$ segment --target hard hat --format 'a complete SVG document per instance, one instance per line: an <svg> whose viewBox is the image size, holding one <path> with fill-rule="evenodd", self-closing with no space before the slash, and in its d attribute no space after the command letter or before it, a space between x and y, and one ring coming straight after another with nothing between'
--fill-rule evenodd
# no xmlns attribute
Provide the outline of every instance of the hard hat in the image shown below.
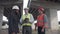
<svg viewBox="0 0 60 34"><path fill-rule="evenodd" d="M25 11L26 9L29 10L29 8L24 8Z"/></svg>
<svg viewBox="0 0 60 34"><path fill-rule="evenodd" d="M38 10L44 11L44 8L43 7L39 7Z"/></svg>
<svg viewBox="0 0 60 34"><path fill-rule="evenodd" d="M13 9L18 9L19 11L19 7L16 5L11 8Z"/></svg>

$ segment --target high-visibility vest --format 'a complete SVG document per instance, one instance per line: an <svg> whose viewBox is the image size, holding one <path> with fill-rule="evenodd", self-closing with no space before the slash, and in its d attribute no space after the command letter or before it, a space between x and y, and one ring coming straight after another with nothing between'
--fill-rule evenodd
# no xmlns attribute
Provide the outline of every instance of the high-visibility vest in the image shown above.
<svg viewBox="0 0 60 34"><path fill-rule="evenodd" d="M22 20L25 20L25 18L29 18L30 21L30 16L32 15L28 13L26 16L25 13L22 17Z"/></svg>
<svg viewBox="0 0 60 34"><path fill-rule="evenodd" d="M37 26L43 27L44 25L44 14L40 15L37 17Z"/></svg>
<svg viewBox="0 0 60 34"><path fill-rule="evenodd" d="M30 21L30 16L32 15L28 13L28 15L24 15L22 16L22 20L25 20L25 18L29 18ZM26 26L31 26L33 24L29 23L26 23L22 24L23 26L28 25Z"/></svg>
<svg viewBox="0 0 60 34"><path fill-rule="evenodd" d="M24 23L23 26L31 26L33 24L29 23Z"/></svg>

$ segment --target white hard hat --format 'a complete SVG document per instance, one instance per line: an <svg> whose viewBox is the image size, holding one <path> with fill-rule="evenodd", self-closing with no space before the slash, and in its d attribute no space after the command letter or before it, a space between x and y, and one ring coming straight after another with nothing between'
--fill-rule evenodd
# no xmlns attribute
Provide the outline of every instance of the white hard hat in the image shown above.
<svg viewBox="0 0 60 34"><path fill-rule="evenodd" d="M30 9L28 8L24 8L24 10L26 9Z"/></svg>
<svg viewBox="0 0 60 34"><path fill-rule="evenodd" d="M11 8L13 9L18 9L19 11L19 7L16 5Z"/></svg>

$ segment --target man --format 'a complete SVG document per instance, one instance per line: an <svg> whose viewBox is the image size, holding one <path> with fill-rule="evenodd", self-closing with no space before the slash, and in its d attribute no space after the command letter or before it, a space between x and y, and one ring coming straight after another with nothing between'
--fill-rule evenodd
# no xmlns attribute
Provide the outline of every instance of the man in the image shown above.
<svg viewBox="0 0 60 34"><path fill-rule="evenodd" d="M26 8L24 10L25 11L25 14L24 15L22 15L21 19L20 19L20 22L23 25L22 34L32 34L32 27L31 26L32 26L32 23L33 23L34 19L33 17L32 14L28 13L29 10L29 8ZM28 23L26 24L27 26L24 25L23 22L25 20L25 18L28 18L30 23ZM27 29L28 31L26 31ZM28 24L28 25L27 24ZM26 33L27 32L27 33Z"/></svg>
<svg viewBox="0 0 60 34"><path fill-rule="evenodd" d="M39 14L37 18L37 24L38 30L38 34L45 34L45 28L47 28L47 26L46 26L48 22L48 20L46 14L44 14L44 8L43 7L39 7L38 10Z"/></svg>
<svg viewBox="0 0 60 34"><path fill-rule="evenodd" d="M18 17L20 17L19 12L19 7L16 5L12 7L12 11L8 17L8 21L9 29L8 27L9 34L17 34L19 32L18 23L20 18Z"/></svg>

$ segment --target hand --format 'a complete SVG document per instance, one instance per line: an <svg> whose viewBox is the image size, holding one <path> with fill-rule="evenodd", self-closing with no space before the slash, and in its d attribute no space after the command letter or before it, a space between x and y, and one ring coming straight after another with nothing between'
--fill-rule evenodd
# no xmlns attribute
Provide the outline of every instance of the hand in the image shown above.
<svg viewBox="0 0 60 34"><path fill-rule="evenodd" d="M40 30L43 32L44 32L44 29Z"/></svg>

